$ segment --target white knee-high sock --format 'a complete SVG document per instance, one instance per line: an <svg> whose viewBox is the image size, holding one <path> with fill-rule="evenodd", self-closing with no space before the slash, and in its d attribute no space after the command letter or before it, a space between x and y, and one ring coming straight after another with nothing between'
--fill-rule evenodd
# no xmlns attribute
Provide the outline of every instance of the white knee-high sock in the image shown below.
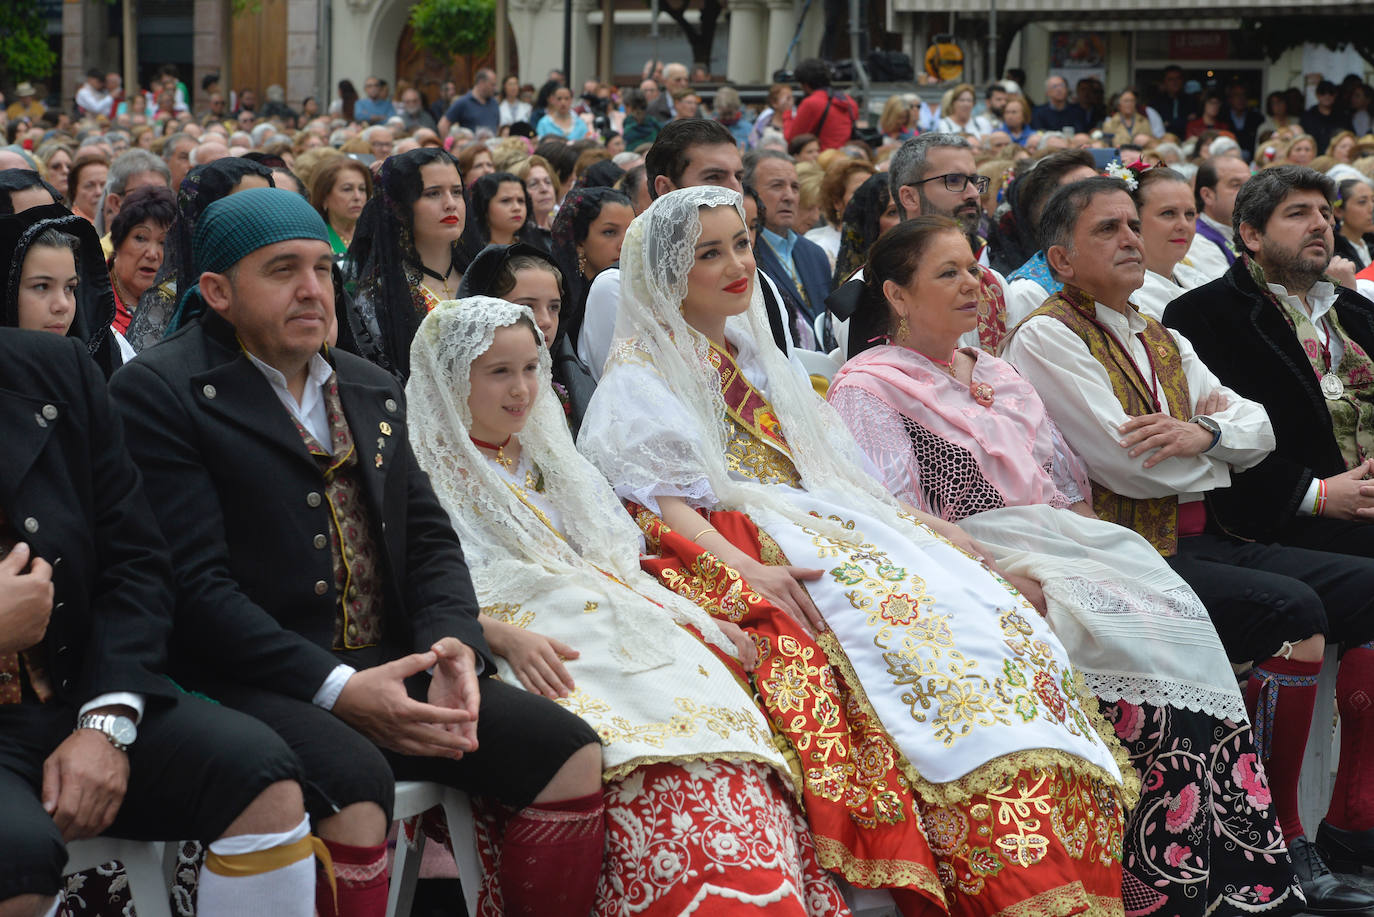
<svg viewBox="0 0 1374 917"><path fill-rule="evenodd" d="M266 871L248 871L244 874L228 876L217 873L207 866L200 873L197 901L197 917L263 917L268 914L278 917L310 917L314 914L316 864L313 852L286 865ZM249 855L297 844L310 835L310 824L307 816L294 830L275 834L239 835L218 840L209 845L209 852L232 865L238 857L241 864Z"/></svg>

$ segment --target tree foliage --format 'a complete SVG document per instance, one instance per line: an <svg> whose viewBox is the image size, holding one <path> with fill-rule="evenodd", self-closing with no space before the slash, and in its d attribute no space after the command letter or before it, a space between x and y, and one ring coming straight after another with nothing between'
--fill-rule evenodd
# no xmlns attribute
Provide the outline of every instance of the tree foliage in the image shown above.
<svg viewBox="0 0 1374 917"><path fill-rule="evenodd" d="M1242 31L1252 31L1266 55L1272 61L1277 61L1287 50L1306 44L1323 45L1332 50L1349 43L1367 61L1374 61L1374 35L1366 28L1343 29L1337 16L1307 16L1302 17L1267 17L1242 20ZM1339 80L1340 75L1333 75L1330 79Z"/></svg>
<svg viewBox="0 0 1374 917"><path fill-rule="evenodd" d="M4 0L0 5L0 78L8 82L41 81L51 78L57 62L57 56L49 46L46 33L46 23L39 13L36 0Z"/></svg>
<svg viewBox="0 0 1374 917"><path fill-rule="evenodd" d="M409 20L416 43L421 48L445 59L458 55L477 54L486 50L495 32L495 0L420 0L412 8Z"/></svg>

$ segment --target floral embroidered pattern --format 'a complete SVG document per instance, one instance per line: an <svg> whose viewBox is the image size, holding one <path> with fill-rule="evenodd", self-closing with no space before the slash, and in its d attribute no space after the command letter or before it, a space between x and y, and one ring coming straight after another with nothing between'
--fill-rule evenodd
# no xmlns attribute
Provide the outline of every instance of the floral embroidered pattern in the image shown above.
<svg viewBox="0 0 1374 917"><path fill-rule="evenodd" d="M1191 917L1217 913L1242 914L1292 911L1296 886L1250 727L1197 712L1170 707L1103 701L1099 705L1128 751L1131 767L1141 776L1141 800L1128 814L1124 847L1123 897L1127 914L1176 914Z"/></svg>
<svg viewBox="0 0 1374 917"><path fill-rule="evenodd" d="M615 715L611 704L603 699L591 696L581 689L576 689L568 697L555 699L557 703L586 720L597 732L604 746L609 746L619 741L631 741L661 748L667 738L692 736L705 729L723 738L735 734L747 734L751 742L768 742L771 738L757 727L757 719L744 709L734 710L724 707L699 705L690 698L678 697L673 702L679 712L665 722L651 723L634 723L624 717Z"/></svg>
<svg viewBox="0 0 1374 917"><path fill-rule="evenodd" d="M1091 735L1091 727L1078 705L1068 700L1075 696L1072 670L1061 668L1049 645L1034 637L1034 630L1019 608L1004 609L998 618L1006 643L1013 655L1004 661L1002 672L983 672L978 663L955 649L948 613L938 611L921 578L890 562L887 554L867 542L854 548L815 529L806 529L821 556L843 560L828 572L837 583L852 588L844 592L853 608L866 616L893 682L916 722L933 724L935 736L948 748L978 728L1012 722L1013 715L1026 723L1041 718L1061 726L1073 735ZM831 516L831 520L852 531L855 523Z"/></svg>
<svg viewBox="0 0 1374 917"><path fill-rule="evenodd" d="M481 612L496 620L519 627L523 629L528 628L535 618L535 614L530 611L522 611L521 605L501 603L482 607Z"/></svg>
<svg viewBox="0 0 1374 917"><path fill-rule="evenodd" d="M1093 900L1104 895L1113 883L1122 848L1122 815L1118 793L1095 778L1054 767L1025 769L1008 782L957 805L925 807L922 816L930 843L938 857L940 881L953 902L961 896L979 896L997 891L993 881L1007 870L1020 871L1035 867L1057 873L1066 877L1065 886L1036 895L1035 901L1063 898L1067 909L1054 906L1034 914L1075 913L1087 907L1091 914ZM1066 881L1069 876L1085 877L1103 884L1090 890L1078 882ZM974 905L978 912L989 912L984 905ZM952 902L950 912L961 912Z"/></svg>
<svg viewBox="0 0 1374 917"><path fill-rule="evenodd" d="M801 487L800 475L788 457L777 449L771 448L732 418L730 422L730 437L726 447L726 462L731 471L738 473L764 484L785 484L792 487Z"/></svg>

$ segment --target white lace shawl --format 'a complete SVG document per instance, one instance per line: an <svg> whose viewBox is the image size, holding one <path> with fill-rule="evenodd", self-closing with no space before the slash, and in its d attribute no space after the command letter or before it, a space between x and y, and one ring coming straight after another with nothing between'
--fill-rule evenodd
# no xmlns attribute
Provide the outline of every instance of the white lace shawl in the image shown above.
<svg viewBox="0 0 1374 917"><path fill-rule="evenodd" d="M614 340L603 379L583 421L577 446L622 494L712 494L722 507L747 512L770 511L793 521L825 525L828 534L850 543L856 534L805 515L786 498L786 489L733 478L726 463L728 424L717 371L710 365L708 339L688 325L680 311L701 230L699 210L730 205L744 219L740 194L723 188L702 186L677 190L659 198L630 225L621 252L621 297ZM726 336L741 350L738 362L761 366L766 379L750 379L757 387L766 389L805 489L838 493L849 504L901 530L910 532L910 526L899 519L896 501L862 468L863 460L856 442L836 413L789 364L785 353L759 343L772 340L760 291L756 283L748 311L727 321ZM646 415L683 420L688 428L671 430L672 436L646 435L641 419ZM635 379L629 387L614 383L617 374ZM639 404L625 404L627 387Z"/></svg>
<svg viewBox="0 0 1374 917"><path fill-rule="evenodd" d="M533 328L532 310L498 299L480 296L441 303L424 320L412 344L411 373L406 389L412 447L461 539L481 605L536 602L551 582L579 582L606 594L617 623L614 652L625 672L642 671L668 663L666 634L680 624L690 624L714 645L735 656L733 647L702 609L664 589L639 567L640 532L602 476L578 452L552 390L548 349L540 346L539 393L519 441L524 454L544 473L545 496L561 512L565 540L553 532L507 485L469 438L470 365L492 345L496 329L527 320ZM615 575L635 591L617 588L601 570Z"/></svg>

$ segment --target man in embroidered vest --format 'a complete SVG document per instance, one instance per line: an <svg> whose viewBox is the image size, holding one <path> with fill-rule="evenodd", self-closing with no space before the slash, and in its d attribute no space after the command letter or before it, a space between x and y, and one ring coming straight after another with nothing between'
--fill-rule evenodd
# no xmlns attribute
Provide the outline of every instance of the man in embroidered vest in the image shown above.
<svg viewBox="0 0 1374 917"><path fill-rule="evenodd" d="M890 191L902 221L922 215L940 215L950 217L959 223L983 268L980 281L977 328L960 338L961 346L973 346L995 354L1007 332L1005 280L989 266L987 244L979 233L983 216L981 194L987 190L990 179L977 173L973 151L967 139L955 134L928 132L905 142L890 159Z"/></svg>
<svg viewBox="0 0 1374 917"><path fill-rule="evenodd" d="M1362 642L1374 635L1374 561L1317 551L1242 541L1220 528L1207 505L1230 485L1232 471L1257 466L1273 449L1274 439L1264 408L1223 386L1196 354L1189 340L1140 314L1129 301L1144 275L1138 215L1124 184L1113 178L1090 178L1058 189L1043 212L1041 230L1048 262L1065 287L1011 333L1005 355L1035 386L1067 441L1088 467L1096 514L1134 529L1153 543L1203 600L1233 663L1255 663L1246 694L1278 816L1311 912L1325 914L1370 913L1374 897L1335 878L1307 838L1297 812L1297 783L1312 716L1316 681L1327 639ZM1355 689L1374 695L1374 684L1358 669L1342 665L1342 677ZM1353 776L1361 771L1359 751L1342 745L1341 770Z"/></svg>
<svg viewBox="0 0 1374 917"><path fill-rule="evenodd" d="M332 855L338 899L320 898L321 913L380 916L386 907L386 844L396 779L436 781L495 798L517 810L508 826L499 878L508 915L585 914L590 909L603 849L600 748L592 728L551 702L485 676L496 670L477 620L476 600L456 535L409 447L402 390L369 363L325 346L334 305L327 229L299 195L259 188L217 201L201 217L192 244L200 283L188 293L189 325L117 374L111 386L172 552L189 612L174 660L181 679L224 704L259 717L286 739L304 762L307 807Z"/></svg>
<svg viewBox="0 0 1374 917"><path fill-rule="evenodd" d="M1275 432L1276 448L1268 458L1235 477L1229 491L1218 494L1212 505L1220 524L1240 537L1374 559L1374 394L1374 304L1352 290L1334 284L1326 273L1333 254L1332 205L1336 191L1333 180L1304 166L1282 166L1260 172L1239 190L1232 218L1244 252L1222 278L1179 297L1165 312L1165 322L1198 344L1198 353L1228 386L1265 406ZM1318 841L1333 860L1374 864L1374 782L1342 771L1329 815L1318 830ZM1347 747L1374 761L1374 711L1362 696L1350 703L1357 666L1374 668L1374 647L1346 641L1340 676L1353 684L1339 689L1343 764Z"/></svg>
<svg viewBox="0 0 1374 917"><path fill-rule="evenodd" d="M1232 152L1206 160L1199 166L1195 181L1194 194L1198 212L1195 235L1186 257L1195 269L1210 279L1221 277L1236 260L1238 251L1232 224L1232 215L1238 192L1251 177L1250 168L1236 153Z"/></svg>
<svg viewBox="0 0 1374 917"><path fill-rule="evenodd" d="M173 621L172 573L166 549L106 394L104 378L79 341L57 335L0 328L0 548L0 916L56 914L68 841L101 834L140 839L199 839L210 844L198 888L197 913L211 917L257 913L309 917L315 906L315 867L300 785L301 764L280 737L252 718L189 696L163 676Z"/></svg>

